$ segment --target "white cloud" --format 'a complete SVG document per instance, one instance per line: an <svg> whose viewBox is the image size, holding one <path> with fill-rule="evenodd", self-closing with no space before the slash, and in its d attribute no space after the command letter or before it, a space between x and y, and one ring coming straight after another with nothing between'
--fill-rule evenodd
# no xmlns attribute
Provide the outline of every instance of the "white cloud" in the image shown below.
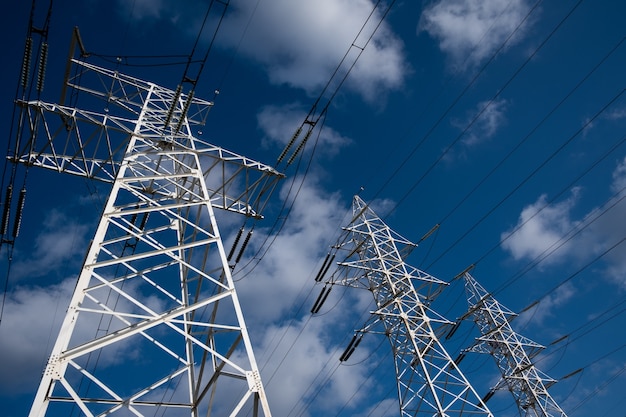
<svg viewBox="0 0 626 417"><path fill-rule="evenodd" d="M79 264L85 251L89 226L75 221L75 219L57 210L51 210L44 221L41 232L35 237L34 250L27 256L22 255L19 261L15 262L12 268L12 278L19 280L25 277L34 278L49 274L62 267L66 268L70 264L79 269Z"/></svg>
<svg viewBox="0 0 626 417"><path fill-rule="evenodd" d="M328 241L337 233L347 209L338 195L325 194L309 182L305 182L299 193L286 224L252 274L238 285L238 292L247 317L253 318L260 323L272 322L279 319L283 313L292 307L292 303L299 301L297 297L303 285L313 285L313 272L328 247L334 242ZM256 253L260 244L265 240L267 231L257 229L240 264L245 265L251 255ZM286 198L288 185L283 188L282 199ZM303 179L297 178L293 180L298 184Z"/></svg>
<svg viewBox="0 0 626 417"><path fill-rule="evenodd" d="M456 69L465 62L471 67L479 64L492 55L514 31L530 10L530 1L523 0L438 0L425 8L420 19L419 30L425 31L438 40L440 49L448 55L451 63ZM521 37L518 33L506 46L511 46L513 40L519 41Z"/></svg>
<svg viewBox="0 0 626 417"><path fill-rule="evenodd" d="M280 106L267 106L262 109L257 116L258 127L263 131L266 142L275 143L282 147L286 146L289 141L296 130L306 118L307 112L297 105L292 104ZM335 155L341 148L350 144L352 140L342 135L328 126L324 126L320 134L319 132L320 126L316 128L308 142L308 146L314 142L319 134L319 138L317 145L317 152L321 152L329 156ZM292 153L300 141L304 138L306 130L304 128L291 149Z"/></svg>
<svg viewBox="0 0 626 417"><path fill-rule="evenodd" d="M611 111L607 113L606 118L610 120L620 120L626 118L626 108L624 107L619 107L621 108L614 109Z"/></svg>
<svg viewBox="0 0 626 417"><path fill-rule="evenodd" d="M575 225L570 213L577 200L578 193L575 189L570 198L560 203L549 205L547 201L547 196L543 195L534 203L524 208L519 217L518 224L511 229L501 234L502 247L510 252L515 259L535 258L555 248L556 244L564 238ZM567 254L568 243L547 258L547 262L555 262Z"/></svg>
<svg viewBox="0 0 626 417"><path fill-rule="evenodd" d="M327 411L337 409L350 400L360 397L366 393L372 382L366 379L367 367L349 367L341 366L338 357L345 347L332 345L328 340L326 333L333 328L333 323L329 323L329 319L322 317L313 317L312 319L299 321L289 326L273 326L266 330L263 345L265 349L273 348L277 339L281 341L272 352L271 358L262 357L263 373L272 412L277 415L288 415L293 408L295 411L319 409ZM369 354L365 344L359 348L361 354Z"/></svg>
<svg viewBox="0 0 626 417"><path fill-rule="evenodd" d="M219 40L229 47L238 47L240 53L259 62L266 68L271 82L303 89L310 93L319 93L335 70L374 7L371 0L324 0L313 2L303 1L277 0L261 3L255 11L253 2L244 2L237 5L239 9L228 12ZM378 92L401 87L407 70L402 43L384 21L362 55L361 60L349 77L349 87L370 100ZM378 9L357 40L356 45L363 46L382 15ZM240 45L241 35L245 27L247 32ZM352 47L354 54L347 59L353 58L358 50ZM254 16L246 27L254 9Z"/></svg>
<svg viewBox="0 0 626 417"><path fill-rule="evenodd" d="M566 283L558 288L547 296L541 299L539 303L532 308L520 314L515 321L515 328L524 328L528 323L532 323L540 325L544 323L546 319L552 318L554 314L554 310L564 305L576 295L576 288L570 283Z"/></svg>
<svg viewBox="0 0 626 417"><path fill-rule="evenodd" d="M28 391L35 392L36 385L43 369L47 362L48 356L54 342L75 284L75 279L68 279L59 284L43 287L18 287L9 295L6 301L0 334L0 391L13 394Z"/></svg>
<svg viewBox="0 0 626 417"><path fill-rule="evenodd" d="M507 109L508 103L505 99L498 99L491 101L485 101L479 102L465 120L453 122L453 125L462 130L468 129L461 142L466 147L478 146L492 138L506 121L505 113Z"/></svg>
<svg viewBox="0 0 626 417"><path fill-rule="evenodd" d="M559 203L548 204L546 195L541 195L536 202L525 207L522 211L516 226L501 234L502 247L511 253L514 259L542 259L542 264L553 264L565 261L572 261L581 264L601 255L607 275L620 285L626 287L626 245L622 240L626 234L626 224L623 220L626 215L626 157L616 167L613 173L610 189L614 193L612 198L579 218L574 218L572 212L578 202L578 189L574 189L570 198Z"/></svg>

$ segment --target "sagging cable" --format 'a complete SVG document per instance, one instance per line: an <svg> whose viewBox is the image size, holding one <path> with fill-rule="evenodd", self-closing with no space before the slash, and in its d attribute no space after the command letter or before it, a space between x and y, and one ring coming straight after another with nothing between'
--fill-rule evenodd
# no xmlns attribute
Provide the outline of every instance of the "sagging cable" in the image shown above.
<svg viewBox="0 0 626 417"><path fill-rule="evenodd" d="M359 333L361 334L355 334L351 340L345 351L343 353L339 358L340 362L344 362L348 360L360 343L363 337L363 333Z"/></svg>
<svg viewBox="0 0 626 417"><path fill-rule="evenodd" d="M322 289L315 302L311 310L311 313L314 314L318 313L321 307L326 300L332 288L332 285L328 286L329 285L325 285Z"/></svg>
<svg viewBox="0 0 626 417"><path fill-rule="evenodd" d="M323 278L327 272L334 260L336 254L332 254L332 257L330 251L326 256L326 257L315 279L316 282L320 282Z"/></svg>

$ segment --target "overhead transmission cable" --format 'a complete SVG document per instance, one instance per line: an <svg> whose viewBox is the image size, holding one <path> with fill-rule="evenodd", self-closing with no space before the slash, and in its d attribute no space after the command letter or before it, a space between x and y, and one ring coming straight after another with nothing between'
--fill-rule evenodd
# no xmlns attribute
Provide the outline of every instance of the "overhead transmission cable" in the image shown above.
<svg viewBox="0 0 626 417"><path fill-rule="evenodd" d="M322 95L320 95L320 96L316 102L313 106L310 113L309 114L303 123L296 131L290 142L288 143L286 147L283 151L279 157L278 162L279 163L281 162L286 155L289 149L293 144L298 135L300 134L302 129L309 118L309 117L314 111L319 100L321 100ZM335 72L336 74L338 70L341 65L341 62L340 64L336 70ZM344 57L344 60L346 56L347 56L350 50L350 48ZM470 88L471 85L468 85L466 89L466 90ZM385 12L385 16L389 10L388 8L387 11ZM329 80L329 82L327 85L327 86L330 84L331 80ZM477 75L474 80L475 81L478 77ZM457 99L457 102L460 98L460 95ZM535 7L540 3L539 1ZM382 19L381 22L380 21L379 26L382 22ZM492 56L492 59L495 58L495 54L493 58ZM504 43L501 48L504 47ZM441 119L443 120L444 115ZM483 71L484 69L486 67L483 67ZM321 114L322 114L325 112L323 111ZM353 45L350 47L354 46L354 42ZM526 18L528 17L527 15ZM512 33L511 36L513 35ZM343 63L343 58L342 61ZM346 76L347 78L347 73ZM326 86L325 89L327 88ZM521 26L521 23L520 24ZM518 27L519 29L519 26ZM373 37L373 34L372 35ZM371 37L370 38L371 40ZM368 41L369 43L369 40ZM353 65L354 67L354 64ZM482 73L482 70L481 71ZM334 74L333 75L334 77ZM332 77L331 78L332 80ZM345 77L344 78L345 80ZM322 93L323 95L323 92Z"/></svg>
<svg viewBox="0 0 626 417"><path fill-rule="evenodd" d="M507 5L492 22L490 27L485 30L480 39L472 46L471 51L467 54L462 63L458 68L472 67L470 61L479 49L479 46L484 42L491 31L513 3L513 1L509 1ZM447 76L438 92L431 97L423 107L421 111L414 119L413 125L417 125L421 123L422 118L428 109L432 108L437 99L441 97L443 93L453 80L461 78L461 72L456 70L453 75ZM472 78L470 82L457 97L452 105L447 109L446 114L450 111L468 90L470 86L474 84L506 44L510 37L507 37L502 46L497 49L489 60L480 69ZM411 127L407 127L405 132L401 135L393 150L390 146L382 160L390 160L394 151L400 148L410 136ZM424 138L412 149L411 154L415 154L427 138ZM377 172L364 181L365 184L370 183L375 175L381 175ZM385 184L389 183L402 167L400 167L392 175ZM412 156L408 155L400 165L404 166ZM513 31L517 32L519 26ZM382 192L383 185L379 191Z"/></svg>
<svg viewBox="0 0 626 417"><path fill-rule="evenodd" d="M610 204L605 205L603 209L593 213L593 215L585 219L583 223L577 225L564 236L543 251L539 254L517 273L498 287L493 293L497 293L503 290L539 264L549 256L559 249L584 230L626 198L626 187L624 187L615 193L608 201ZM622 145L626 140L623 136L622 140L598 160L574 181L564 188L553 198L542 207L517 226L499 242L483 255L474 264L480 262L496 249L505 241L509 239L525 225L551 204L555 199L573 186L573 184L585 175L599 163L603 159L616 149L618 145Z"/></svg>
<svg viewBox="0 0 626 417"><path fill-rule="evenodd" d="M5 244L7 248L7 257L6 274L2 291L2 299L0 307L0 324L2 323L13 259L14 245L20 231L26 199L27 188L28 166L24 168L21 180L21 186L17 186L18 176L18 162L21 144L20 140L25 124L25 111L23 107L18 111L18 98L26 102L33 94L33 88L36 88L36 97L39 99L43 90L47 64L48 48L48 37L51 19L53 2L50 0L44 22L41 27L35 27L35 17L36 1L32 0L29 17L24 54L16 88L7 144L7 151L0 182L1 192L0 198L5 198L1 201L0 238L0 250ZM40 37L36 53L38 58L36 67L31 68L32 55L35 48L34 35ZM13 227L10 227L12 212L13 212ZM13 210L13 201L16 201L15 210ZM15 199L14 193L19 193Z"/></svg>
<svg viewBox="0 0 626 417"><path fill-rule="evenodd" d="M409 188L399 200L394 205L383 218L383 219L396 209L415 189L424 179L443 159L452 148L469 130L480 118L493 102L503 93L522 71L548 42L570 17L584 0L578 0L578 1L534 50L527 58L514 72L509 78L487 102L463 130L444 150L439 156L413 184ZM507 39L507 42L513 35L530 16L530 15L541 2L537 2ZM447 110L438 120L434 126L430 129L424 138L428 137L434 130L434 129L446 115L449 110ZM499 47L502 48L506 43L506 41ZM389 180L381 189L387 186ZM491 59L496 58L494 53ZM405 159L402 165L409 159ZM399 169L394 172L395 176ZM413 155L413 151L408 155ZM380 191L376 195L380 193Z"/></svg>
<svg viewBox="0 0 626 417"><path fill-rule="evenodd" d="M385 18L390 10L395 0L391 2L385 10L375 28L367 40L364 46L360 47L356 45L358 38L377 9L380 2L379 0L374 7L367 20L362 26L354 40L320 94L303 122L292 138L292 139L278 159L277 166L283 160L306 124L310 127L305 136L287 162L287 166L294 162L298 155L298 168L302 160L302 151L314 127L321 121L321 125L314 143L314 151L317 146L327 112L328 109L333 99L353 69L362 53L373 38ZM332 93L325 106L313 122L310 117L314 115L318 105L335 77L339 72L350 52L355 47L360 50L356 57ZM256 260L256 263L251 270L238 279L238 281L253 271L256 266L267 252L272 243L276 240L278 234L285 224L286 215L281 222L279 215L265 241L260 247L258 251L244 267L248 266L252 260ZM290 212L301 189L312 162L314 152L312 152L309 158L304 175L302 177L300 184L296 189L296 193L292 199L288 208L287 206L294 184L293 180L291 186L280 213ZM270 235L274 236L271 242L267 244ZM284 363L285 357L280 362L279 367ZM264 251L262 255L258 256L263 249ZM304 302L303 302L298 310L300 311ZM292 345L296 343L297 337ZM278 226L278 232L275 231ZM277 368L274 373L279 369Z"/></svg>
<svg viewBox="0 0 626 417"><path fill-rule="evenodd" d="M626 89L621 91L616 95L614 96L580 128L554 151L540 164L497 203L489 210L476 222L459 237L433 261L432 261L428 267L429 269L431 267L452 249L507 200L535 175L542 169L559 153L577 137L594 121L618 100L623 95Z"/></svg>
<svg viewBox="0 0 626 417"><path fill-rule="evenodd" d="M584 223L578 224L575 231L572 231L545 250L540 254L520 271L507 280L497 289L491 292L492 296L500 292L519 279L548 256L566 243L626 198L626 194L624 194L626 187L616 192L609 200L610 204L605 205L604 209L596 211L593 216L586 218ZM581 173L573 180L565 186L552 198L543 206L517 226L503 239L496 244L476 261L472 263L468 269L474 267L483 260L496 249L505 241L510 238L526 224L538 215L560 196L570 189L573 185L590 172L618 148L626 142L626 136L620 139L594 161ZM462 294L451 305L450 309L459 302ZM530 305L538 304L538 300ZM456 278L462 276L461 272ZM530 306L524 309L524 311L530 308ZM621 194L622 197L618 199Z"/></svg>
<svg viewBox="0 0 626 417"><path fill-rule="evenodd" d="M504 157L500 159L496 165L449 211L446 215L441 218L437 224L441 225L465 203L471 195L487 181L521 146L567 101L609 58L624 43L625 37L623 37L604 56L571 90L538 122L531 131L524 136Z"/></svg>
<svg viewBox="0 0 626 417"><path fill-rule="evenodd" d="M461 99L470 89L476 82L486 69L514 36L523 26L542 1L538 0L514 29L474 76L435 122L396 168L394 171L379 188L372 198L374 199L380 195L383 191L399 173L402 168L409 162L417 151L426 140L430 137L445 118ZM400 201L396 203L392 209L388 211L387 215L382 217L384 219L399 206L401 202L405 199L417 185L445 155L454 144L461 138L465 131L453 141L436 161L418 181L403 197ZM492 98L475 118L471 121L469 126L464 130L469 129L492 102L496 98Z"/></svg>
<svg viewBox="0 0 626 417"><path fill-rule="evenodd" d="M298 162L297 166L299 170L302 159L303 151L315 128L319 124L319 129L312 149L316 150L328 110L334 98L351 73L359 59L376 34L394 4L395 0L391 1L380 14L375 26L363 45L357 45L359 38L379 7L382 0L378 0L374 6L349 47L310 109L304 120L296 130L278 158L275 167L279 167L287 157L286 168L290 166L297 158ZM257 260L256 265L260 259L259 255L263 250L266 254L269 249L266 244L269 240L269 234L277 235L284 226L288 216L284 214L290 212L303 185L312 162L314 151L309 156L305 171L300 180L301 184L297 188L292 185L283 205L266 239L260 247L256 255L251 258ZM358 52L333 89L320 112L317 112L318 107L343 67L351 51L356 48ZM298 143L295 150L290 154L291 150L304 130L306 130L303 137ZM297 193L291 198L291 193L295 187ZM285 207L290 198L292 203L289 208ZM276 235L271 241L275 241Z"/></svg>

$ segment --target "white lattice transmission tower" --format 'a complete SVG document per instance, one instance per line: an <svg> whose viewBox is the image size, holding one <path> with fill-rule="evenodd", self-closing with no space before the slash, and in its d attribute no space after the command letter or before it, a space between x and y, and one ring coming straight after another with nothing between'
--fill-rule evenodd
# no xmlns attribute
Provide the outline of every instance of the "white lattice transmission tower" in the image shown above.
<svg viewBox="0 0 626 417"><path fill-rule="evenodd" d="M101 113L37 100L19 102L24 130L11 158L15 162L109 182L112 187L84 261L70 303L32 406L30 417L72 415L73 411L85 416L120 415L200 416L271 415L232 276L233 261L225 251L214 210L219 209L257 218L282 175L273 168L205 142L193 135L194 125L203 123L213 103L193 97L193 91L173 90L73 59L74 76L65 80L68 91L81 93L81 103L106 108Z"/></svg>
<svg viewBox="0 0 626 417"><path fill-rule="evenodd" d="M440 341L441 332L450 322L433 311L429 306L445 286L445 282L407 264L404 260L416 245L391 230L360 197L355 196L353 202L353 217L326 258L316 278L317 282L324 282L324 286L311 311L316 314L334 285L338 285L365 289L371 291L377 307L367 324L357 332L339 360L344 361L348 359L366 332L375 332L382 326L381 332L388 336L394 359L401 416L461 416L492 415ZM335 259L339 259L337 265L328 279L323 278Z"/></svg>
<svg viewBox="0 0 626 417"><path fill-rule="evenodd" d="M556 381L543 373L535 365L533 360L545 347L519 334L512 329L511 321L518 315L501 304L477 282L469 272L465 272L463 276L469 305L469 310L463 318L471 317L481 334L473 345L465 351L490 354L494 359L501 373L501 379L489 392L485 398L485 402L499 389L508 389L513 395L521 416L530 417L566 417L565 413L551 396L546 389Z"/></svg>

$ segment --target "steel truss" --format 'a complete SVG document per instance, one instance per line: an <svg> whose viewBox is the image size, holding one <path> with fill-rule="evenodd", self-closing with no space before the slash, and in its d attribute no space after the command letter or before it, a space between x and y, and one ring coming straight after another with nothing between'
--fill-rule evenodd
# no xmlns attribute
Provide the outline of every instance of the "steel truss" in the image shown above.
<svg viewBox="0 0 626 417"><path fill-rule="evenodd" d="M83 416L204 415L271 415L236 291L214 211L218 208L257 217L281 175L270 167L198 140L192 133L192 126L203 121L212 103L130 77L75 60L85 82L91 75L103 89L86 89L70 81L69 86L105 100L106 112L97 113L36 101L22 103L22 121L29 131L15 147L14 161L111 182L112 188L77 282L71 301L35 398L30 416L69 415L78 408Z"/></svg>
<svg viewBox="0 0 626 417"><path fill-rule="evenodd" d="M543 350L543 346L516 333L512 328L509 322L518 315L502 305L477 282L467 271L464 275L465 286L469 305L469 310L466 316L471 316L480 331L481 336L476 339L476 343L466 351L490 354L495 360L502 375L501 379L490 391L485 398L486 402L498 389L508 389L514 397L521 416L530 417L566 417L565 413L550 395L546 389L556 381L536 368L532 360L539 353Z"/></svg>
<svg viewBox="0 0 626 417"><path fill-rule="evenodd" d="M321 281L329 264L336 256L341 259L337 264L337 268L325 282L325 286L312 311L316 312L333 285L339 285L366 289L372 292L377 308L372 314L373 320L358 331L340 360L347 360L365 332L373 331L377 325L382 325L389 339L394 357L401 416L445 416L492 415L446 350L440 342L440 334L444 324L451 323L428 307L447 283L406 264L404 259L416 245L391 230L360 197L355 196L353 202L353 218L349 225L345 227L338 243L333 248L334 253L327 258L316 280Z"/></svg>

